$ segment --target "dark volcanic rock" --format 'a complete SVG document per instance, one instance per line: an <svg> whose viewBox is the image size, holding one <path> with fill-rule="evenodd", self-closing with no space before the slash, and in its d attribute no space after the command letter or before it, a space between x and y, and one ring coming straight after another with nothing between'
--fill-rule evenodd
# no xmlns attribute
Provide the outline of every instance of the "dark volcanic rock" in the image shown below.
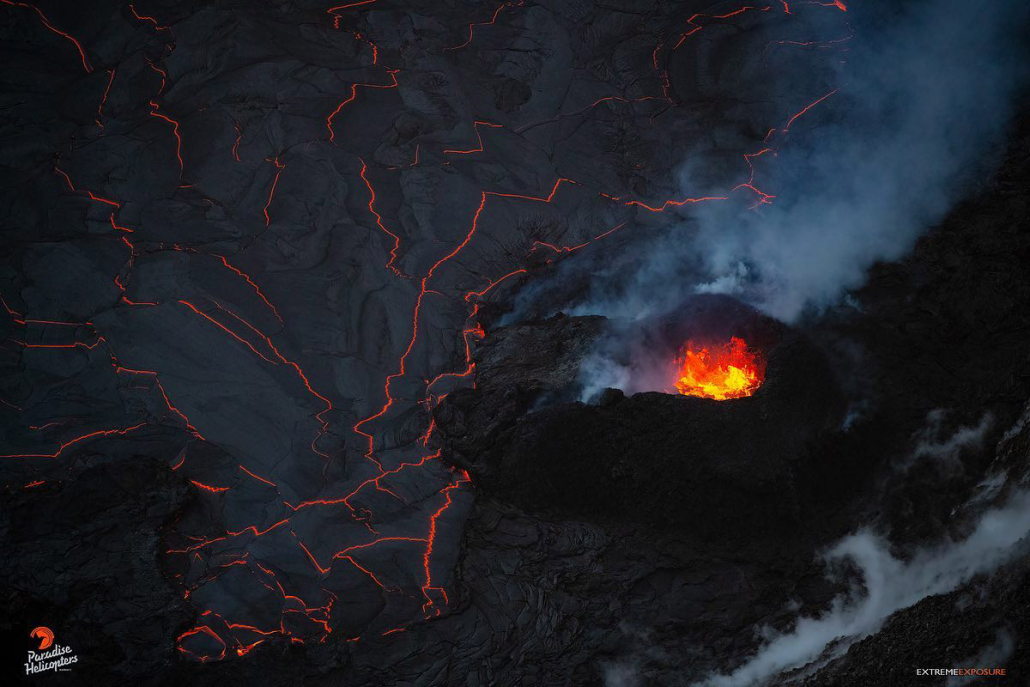
<svg viewBox="0 0 1030 687"><path fill-rule="evenodd" d="M29 631L38 624L55 628L57 644L70 646L80 661L73 671L82 684L105 684L118 675L134 675L163 672L174 657L173 642L193 615L163 573L159 560L163 553L162 532L189 499L186 485L162 462L143 455L122 461L102 463L85 469L65 483L46 483L29 489L7 488L0 523L0 546L6 579L1 639L10 654L22 663L30 646Z"/></svg>
<svg viewBox="0 0 1030 687"><path fill-rule="evenodd" d="M567 317L560 314L548 320L529 322L515 326L493 330L489 338L476 350L477 370L476 377L477 387L489 393L517 390L531 404L547 393L558 394L569 391L576 384L581 363L605 328L606 319L602 317Z"/></svg>

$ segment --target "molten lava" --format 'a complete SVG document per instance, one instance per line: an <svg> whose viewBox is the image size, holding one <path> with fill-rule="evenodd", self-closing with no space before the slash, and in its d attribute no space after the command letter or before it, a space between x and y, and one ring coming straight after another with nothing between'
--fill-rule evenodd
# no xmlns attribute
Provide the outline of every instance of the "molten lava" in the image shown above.
<svg viewBox="0 0 1030 687"><path fill-rule="evenodd" d="M699 347L689 340L676 360L677 378L674 384L680 394L719 400L724 400L751 396L761 385L765 376L765 362L759 353L749 350L743 339L732 337L728 343Z"/></svg>

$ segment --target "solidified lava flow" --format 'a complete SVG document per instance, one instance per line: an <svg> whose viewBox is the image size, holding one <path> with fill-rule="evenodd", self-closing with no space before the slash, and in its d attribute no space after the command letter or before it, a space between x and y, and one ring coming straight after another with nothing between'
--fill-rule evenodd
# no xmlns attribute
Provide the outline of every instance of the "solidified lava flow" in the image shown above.
<svg viewBox="0 0 1030 687"><path fill-rule="evenodd" d="M762 179L787 136L803 136L809 113L837 91L811 90L788 94L777 118L733 153L740 168L702 194L637 161L631 126L645 130L654 148L692 114L670 97L670 61L735 22L788 21L844 3L782 3L782 11L746 6L686 17L662 17L632 79L576 82L580 70L566 67L568 84L531 85L501 74L552 70L531 63L554 50L540 48L543 7L519 0L479 5L428 21L374 0L360 0L270 21L267 8L191 9L141 1L116 7L102 21L76 27L59 6L1 0L0 9L30 36L20 52L53 53L50 65L89 104L25 126L47 132L45 160L25 173L45 200L29 214L40 225L18 239L19 266L0 277L5 335L0 410L16 429L0 452L3 467L17 464L21 489L72 480L88 461L148 454L165 462L190 500L161 531L163 571L190 619L174 627L168 652L199 663L244 657L263 644L388 641L422 623L443 618L455 607L458 560L474 479L439 447L434 410L455 387L475 385L475 347L491 334L486 305L550 270L546 265L597 250L649 224L674 223L698 204L738 202L756 212L776 201ZM741 339L683 350L675 384L680 393L722 400L751 395L763 382L764 363ZM487 97L463 90L482 83L501 84ZM519 68L491 63L510 52Z"/></svg>
<svg viewBox="0 0 1030 687"><path fill-rule="evenodd" d="M750 349L743 339L732 336L729 342L718 344L699 344L689 340L682 348L676 360L676 372L675 387L680 394L718 400L726 400L750 396L761 386L765 376L765 361L760 354Z"/></svg>

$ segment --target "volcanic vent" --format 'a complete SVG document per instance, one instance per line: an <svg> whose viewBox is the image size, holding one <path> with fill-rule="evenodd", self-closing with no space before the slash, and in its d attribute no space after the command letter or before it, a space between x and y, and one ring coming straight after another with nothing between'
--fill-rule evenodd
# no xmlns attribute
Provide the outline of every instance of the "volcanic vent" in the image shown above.
<svg viewBox="0 0 1030 687"><path fill-rule="evenodd" d="M727 296L706 295L693 298L665 317L647 324L617 322L598 317L557 317L498 328L475 350L476 386L451 392L433 415L448 456L477 482L483 492L531 511L606 523L613 518L676 531L688 525L693 536L720 538L732 536L751 541L795 527L809 498L810 484L825 491L837 488L823 480L798 477L811 474L812 450L827 433L839 429L844 407L829 359L807 338ZM574 400L576 383L618 367L623 384L591 396L587 402ZM763 447L760 460L755 459L755 447Z"/></svg>
<svg viewBox="0 0 1030 687"><path fill-rule="evenodd" d="M671 372L667 372L662 384L639 389L630 388L623 391L653 390L720 401L749 397L755 394L765 382L768 355L779 343L785 332L781 324L731 297L705 294L692 297L678 309L656 322L645 336L652 341L658 355L671 362Z"/></svg>
<svg viewBox="0 0 1030 687"><path fill-rule="evenodd" d="M694 296L666 315L643 321L611 320L580 368L581 400L595 401L606 388L616 388L628 394L651 391L723 401L753 396L765 383L768 355L783 337L783 325L728 296L705 294Z"/></svg>

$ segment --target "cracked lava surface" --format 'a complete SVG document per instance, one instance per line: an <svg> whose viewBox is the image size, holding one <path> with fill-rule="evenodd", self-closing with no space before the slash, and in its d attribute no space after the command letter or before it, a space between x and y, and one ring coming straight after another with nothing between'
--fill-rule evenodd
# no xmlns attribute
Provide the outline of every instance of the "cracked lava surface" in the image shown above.
<svg viewBox="0 0 1030 687"><path fill-rule="evenodd" d="M491 334L478 320L481 306L530 282L551 263L604 247L622 234L683 221L698 203L733 203L756 211L775 201L776 151L807 130L834 94L833 69L847 55L845 3L720 4L715 12L695 2L657 10L643 4L624 15L599 6L528 2L450 4L372 0L328 7L309 2L278 4L96 3L89 7L2 0L5 73L28 95L8 108L6 165L16 172L3 189L9 252L0 285L3 302L3 473L7 488L38 490L73 480L87 466L144 454L163 460L193 493L161 532L162 567L188 618L168 641L184 661L239 661L267 641L300 644L391 642L410 628L445 617L454 609L462 531L476 492L469 474L449 463L435 442L432 410L453 388L473 384L475 345ZM675 169L688 157L710 170L710 184L693 195L680 190ZM762 73L795 70L804 67L790 89L762 90Z"/></svg>

